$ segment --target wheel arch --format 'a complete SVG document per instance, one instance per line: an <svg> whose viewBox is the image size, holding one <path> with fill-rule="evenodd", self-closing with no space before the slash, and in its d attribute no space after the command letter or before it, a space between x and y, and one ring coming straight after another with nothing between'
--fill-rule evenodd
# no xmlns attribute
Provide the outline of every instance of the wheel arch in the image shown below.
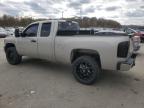
<svg viewBox="0 0 144 108"><path fill-rule="evenodd" d="M5 52L7 49L7 48L11 47L15 47L15 44L11 43L6 43L5 47L4 48Z"/></svg>
<svg viewBox="0 0 144 108"><path fill-rule="evenodd" d="M71 58L70 56L71 62L72 64L78 57L83 56L90 56L94 58L98 63L101 69L102 65L101 67L101 60L99 52L97 50L85 49L73 49L71 52Z"/></svg>

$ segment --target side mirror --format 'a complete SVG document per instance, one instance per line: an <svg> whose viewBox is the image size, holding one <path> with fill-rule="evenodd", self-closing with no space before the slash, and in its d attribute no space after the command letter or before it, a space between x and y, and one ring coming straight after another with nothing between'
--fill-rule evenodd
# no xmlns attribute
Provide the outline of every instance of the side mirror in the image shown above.
<svg viewBox="0 0 144 108"><path fill-rule="evenodd" d="M15 30L15 37L20 37L19 29L17 27Z"/></svg>
<svg viewBox="0 0 144 108"><path fill-rule="evenodd" d="M21 37L25 37L25 35L23 32L21 33L20 34Z"/></svg>
<svg viewBox="0 0 144 108"><path fill-rule="evenodd" d="M135 35L132 34L128 34L129 38L133 37Z"/></svg>

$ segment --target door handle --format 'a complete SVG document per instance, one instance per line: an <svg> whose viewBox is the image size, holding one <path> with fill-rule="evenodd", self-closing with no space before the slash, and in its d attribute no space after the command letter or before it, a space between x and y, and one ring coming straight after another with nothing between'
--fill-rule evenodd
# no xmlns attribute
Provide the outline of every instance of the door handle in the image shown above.
<svg viewBox="0 0 144 108"><path fill-rule="evenodd" d="M35 40L31 40L31 42L35 43L37 41Z"/></svg>

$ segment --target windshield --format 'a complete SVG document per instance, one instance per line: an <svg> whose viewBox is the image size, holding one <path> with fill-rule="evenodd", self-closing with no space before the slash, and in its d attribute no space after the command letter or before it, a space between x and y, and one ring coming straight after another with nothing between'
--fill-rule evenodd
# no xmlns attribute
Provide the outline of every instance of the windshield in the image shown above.
<svg viewBox="0 0 144 108"><path fill-rule="evenodd" d="M140 31L144 32L144 29L140 29Z"/></svg>

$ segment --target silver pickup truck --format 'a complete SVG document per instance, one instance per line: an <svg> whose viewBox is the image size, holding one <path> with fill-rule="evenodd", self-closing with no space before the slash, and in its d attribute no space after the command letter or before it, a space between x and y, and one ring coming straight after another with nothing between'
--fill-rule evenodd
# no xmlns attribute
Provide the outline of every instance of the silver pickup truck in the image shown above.
<svg viewBox="0 0 144 108"><path fill-rule="evenodd" d="M22 33L19 33L19 32L18 28L15 32L15 37L9 37L4 40L5 46L4 48L6 55L7 60L9 64L15 65L19 64L22 60L22 56L27 56L35 58L44 59L49 61L62 63L65 64L72 64L74 77L80 82L84 84L93 84L99 77L102 69L103 70L115 70L126 71L128 70L135 65L135 60L136 56L133 52L133 44L130 37L123 33L108 33L108 32L103 34L95 33L94 30L80 30L79 24L73 21L57 20L47 20L45 21L41 21L35 22L29 25L24 29Z"/></svg>

